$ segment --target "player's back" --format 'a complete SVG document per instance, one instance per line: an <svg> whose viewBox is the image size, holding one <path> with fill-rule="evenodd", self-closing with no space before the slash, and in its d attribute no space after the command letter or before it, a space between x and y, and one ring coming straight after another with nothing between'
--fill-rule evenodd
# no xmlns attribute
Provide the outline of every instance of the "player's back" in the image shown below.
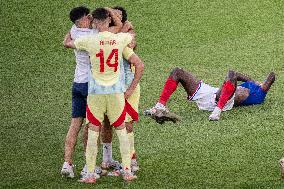
<svg viewBox="0 0 284 189"><path fill-rule="evenodd" d="M89 52L91 63L91 71L89 79L89 93L101 94L122 93L125 91L125 83L124 79L123 62L122 53L128 50L124 48L131 42L132 38L131 34L123 33L115 34L105 31L106 32L101 32L96 35L91 35L85 36L81 38L76 39L74 43L77 49L85 50Z"/></svg>
<svg viewBox="0 0 284 189"><path fill-rule="evenodd" d="M122 53L125 47L130 43L132 38L130 34L124 33L115 34L105 31L107 32L101 32L95 36L89 36L87 41L88 41L85 47L89 53L92 67L91 69L93 78L101 85L110 86L114 84L118 81L119 77L120 70L120 66L123 62Z"/></svg>

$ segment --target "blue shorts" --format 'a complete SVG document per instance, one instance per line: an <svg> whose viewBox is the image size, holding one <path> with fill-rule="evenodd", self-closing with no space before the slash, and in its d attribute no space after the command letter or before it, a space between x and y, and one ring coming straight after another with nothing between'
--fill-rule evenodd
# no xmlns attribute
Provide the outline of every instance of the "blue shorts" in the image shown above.
<svg viewBox="0 0 284 189"><path fill-rule="evenodd" d="M239 85L246 88L248 88L250 90L249 95L240 105L244 106L249 105L251 105L260 104L264 102L267 92L263 91L261 87L253 82L245 82Z"/></svg>
<svg viewBox="0 0 284 189"><path fill-rule="evenodd" d="M72 89L72 118L76 118L81 117L85 118L86 116L86 109L88 90L88 83L75 83L74 81Z"/></svg>

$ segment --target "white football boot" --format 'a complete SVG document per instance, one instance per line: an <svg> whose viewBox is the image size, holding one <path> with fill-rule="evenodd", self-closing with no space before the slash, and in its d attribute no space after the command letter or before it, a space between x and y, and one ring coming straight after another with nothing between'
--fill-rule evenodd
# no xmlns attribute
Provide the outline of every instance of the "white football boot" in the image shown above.
<svg viewBox="0 0 284 189"><path fill-rule="evenodd" d="M213 111L209 117L209 120L212 121L217 121L221 118L220 117L222 110L218 107L216 106Z"/></svg>
<svg viewBox="0 0 284 189"><path fill-rule="evenodd" d="M82 183L86 183L95 184L96 182L97 174L93 172L94 173L88 173L84 175L85 176L79 179L81 180L77 180Z"/></svg>
<svg viewBox="0 0 284 189"><path fill-rule="evenodd" d="M181 118L177 115L169 111L163 104L159 103L158 103L152 108L148 109L144 111L144 115L147 116L148 116L155 120L157 123L162 124L167 121L173 121L171 122L175 123L181 120Z"/></svg>
<svg viewBox="0 0 284 189"><path fill-rule="evenodd" d="M74 165L70 165L68 162L64 162L64 163L61 170L61 174L63 177L70 178L74 178L74 173L73 169Z"/></svg>
<svg viewBox="0 0 284 189"><path fill-rule="evenodd" d="M124 181L125 181L129 182L134 180L137 179L137 176L133 174L130 170L123 170L121 174Z"/></svg>
<svg viewBox="0 0 284 189"><path fill-rule="evenodd" d="M131 170L134 174L135 173L139 170L139 166L137 160L138 159L131 159Z"/></svg>
<svg viewBox="0 0 284 189"><path fill-rule="evenodd" d="M85 164L81 172L80 173L80 178L84 178L86 176L87 172L87 165ZM99 179L100 177L101 172L102 174L102 169L101 168L96 166L95 170L96 174L96 179Z"/></svg>

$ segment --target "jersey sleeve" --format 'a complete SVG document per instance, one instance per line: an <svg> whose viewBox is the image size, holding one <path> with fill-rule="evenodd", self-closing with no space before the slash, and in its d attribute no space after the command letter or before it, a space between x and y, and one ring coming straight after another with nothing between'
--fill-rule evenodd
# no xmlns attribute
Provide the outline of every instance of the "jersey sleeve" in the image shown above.
<svg viewBox="0 0 284 189"><path fill-rule="evenodd" d="M76 48L76 49L81 50L89 51L88 50L90 45L90 41L91 41L89 36L82 36L84 37L80 37L76 39L75 38L74 44Z"/></svg>
<svg viewBox="0 0 284 189"><path fill-rule="evenodd" d="M133 38L133 36L131 34L127 33L126 32L127 36L126 34L126 40L125 38L126 45L130 44Z"/></svg>
<svg viewBox="0 0 284 189"><path fill-rule="evenodd" d="M130 47L125 47L123 51L123 56L126 60L130 60L129 59L134 53L133 49L129 48Z"/></svg>
<svg viewBox="0 0 284 189"><path fill-rule="evenodd" d="M122 46L126 46L131 43L131 42L133 38L133 36L131 34L127 33L119 33L118 35L120 40L122 44Z"/></svg>

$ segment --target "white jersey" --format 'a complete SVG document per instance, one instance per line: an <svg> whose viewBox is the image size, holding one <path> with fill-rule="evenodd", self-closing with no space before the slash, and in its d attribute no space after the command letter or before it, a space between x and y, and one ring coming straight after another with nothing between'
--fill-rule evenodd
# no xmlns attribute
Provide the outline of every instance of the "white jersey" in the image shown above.
<svg viewBox="0 0 284 189"><path fill-rule="evenodd" d="M74 49L76 50L74 50L76 61L76 65L74 77L74 82L79 83L87 83L88 81L89 74L90 68L90 60L88 52ZM87 35L93 34L97 34L98 32L97 30L93 29L83 28L79 28L74 25L73 25L70 32L71 34L71 38L74 40L80 37Z"/></svg>
<svg viewBox="0 0 284 189"><path fill-rule="evenodd" d="M198 87L192 96L188 96L188 100L196 102L199 109L202 110L213 111L216 106L217 106L216 99L216 94L219 89L220 88L216 88L204 83L201 81L198 86ZM226 111L232 109L234 104L234 101L235 93L227 102L222 110L222 111Z"/></svg>

